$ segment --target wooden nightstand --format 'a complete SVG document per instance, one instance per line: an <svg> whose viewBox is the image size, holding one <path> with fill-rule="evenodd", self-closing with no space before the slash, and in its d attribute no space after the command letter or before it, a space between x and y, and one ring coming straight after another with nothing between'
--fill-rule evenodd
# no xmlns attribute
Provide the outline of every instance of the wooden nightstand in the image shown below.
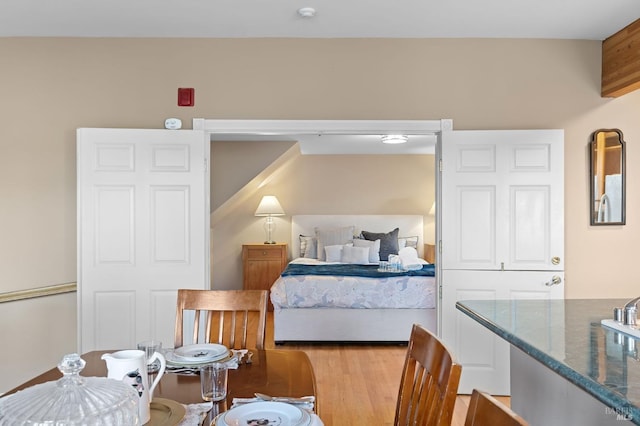
<svg viewBox="0 0 640 426"><path fill-rule="evenodd" d="M428 244L424 244L424 258L427 262L431 263L435 263L435 245Z"/></svg>
<svg viewBox="0 0 640 426"><path fill-rule="evenodd" d="M266 244L257 244L244 244L242 252L243 268L243 289L250 289L269 290L272 285L287 265L288 252L286 243ZM274 309L270 301L269 303L269 310Z"/></svg>

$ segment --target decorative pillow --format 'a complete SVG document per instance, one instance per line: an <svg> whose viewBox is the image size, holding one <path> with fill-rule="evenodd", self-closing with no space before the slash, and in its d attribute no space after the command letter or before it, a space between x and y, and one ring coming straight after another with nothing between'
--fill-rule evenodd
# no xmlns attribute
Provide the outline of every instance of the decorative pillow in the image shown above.
<svg viewBox="0 0 640 426"><path fill-rule="evenodd" d="M341 245L332 245L324 247L325 255L326 262L340 262L342 257L342 253L345 246Z"/></svg>
<svg viewBox="0 0 640 426"><path fill-rule="evenodd" d="M317 241L315 237L311 236L299 235L300 247L300 257L310 258L317 259Z"/></svg>
<svg viewBox="0 0 640 426"><path fill-rule="evenodd" d="M346 226L348 227L332 228L323 229L315 228L317 241L317 255L319 260L326 260L326 254L324 248L331 245L343 245L348 243L352 243L354 236L354 226Z"/></svg>
<svg viewBox="0 0 640 426"><path fill-rule="evenodd" d="M342 247L341 261L342 263L357 264L369 264L369 247L359 247L346 245Z"/></svg>
<svg viewBox="0 0 640 426"><path fill-rule="evenodd" d="M355 238L353 242L354 247L367 247L369 255L369 263L379 263L380 259L380 245L381 241L379 240L372 241L364 239L359 239Z"/></svg>
<svg viewBox="0 0 640 426"><path fill-rule="evenodd" d="M418 246L419 237L417 236L413 236L409 237L399 237L398 240L399 245L399 249L401 249L405 247L411 247L417 250Z"/></svg>
<svg viewBox="0 0 640 426"><path fill-rule="evenodd" d="M393 254L397 255L399 250L398 243L398 238L399 228L395 228L395 229L387 233L375 233L366 231L362 231L362 236L367 240L374 241L380 238L380 261L388 261L389 254Z"/></svg>

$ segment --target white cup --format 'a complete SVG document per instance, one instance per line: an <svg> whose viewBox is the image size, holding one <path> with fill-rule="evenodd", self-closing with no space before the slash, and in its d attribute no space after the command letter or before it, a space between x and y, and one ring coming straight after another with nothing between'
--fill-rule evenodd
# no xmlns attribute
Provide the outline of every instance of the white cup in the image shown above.
<svg viewBox="0 0 640 426"><path fill-rule="evenodd" d="M225 399L227 394L228 368L225 363L213 363L204 365L200 369L201 391L202 399L206 401L212 401L217 402Z"/></svg>

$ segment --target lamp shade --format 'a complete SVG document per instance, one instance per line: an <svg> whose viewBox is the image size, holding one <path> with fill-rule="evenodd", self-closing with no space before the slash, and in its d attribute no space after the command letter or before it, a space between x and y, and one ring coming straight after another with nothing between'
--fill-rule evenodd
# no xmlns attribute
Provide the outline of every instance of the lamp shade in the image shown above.
<svg viewBox="0 0 640 426"><path fill-rule="evenodd" d="M255 216L281 216L285 214L285 213L277 198L272 195L265 195L262 199L258 206L257 210L255 212Z"/></svg>
<svg viewBox="0 0 640 426"><path fill-rule="evenodd" d="M435 216L436 210L436 205L435 201L434 201L428 213L429 216Z"/></svg>

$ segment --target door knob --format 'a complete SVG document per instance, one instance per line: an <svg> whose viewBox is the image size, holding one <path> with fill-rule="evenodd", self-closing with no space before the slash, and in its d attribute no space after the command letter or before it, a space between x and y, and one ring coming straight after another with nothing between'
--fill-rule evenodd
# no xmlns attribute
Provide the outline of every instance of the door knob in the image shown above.
<svg viewBox="0 0 640 426"><path fill-rule="evenodd" d="M556 275L552 277L551 281L545 283L545 285L550 287L551 286L555 285L559 285L562 281L561 277Z"/></svg>
<svg viewBox="0 0 640 426"><path fill-rule="evenodd" d="M560 257L556 256L554 256L553 258L552 256L551 263L554 265L558 265L560 262Z"/></svg>

